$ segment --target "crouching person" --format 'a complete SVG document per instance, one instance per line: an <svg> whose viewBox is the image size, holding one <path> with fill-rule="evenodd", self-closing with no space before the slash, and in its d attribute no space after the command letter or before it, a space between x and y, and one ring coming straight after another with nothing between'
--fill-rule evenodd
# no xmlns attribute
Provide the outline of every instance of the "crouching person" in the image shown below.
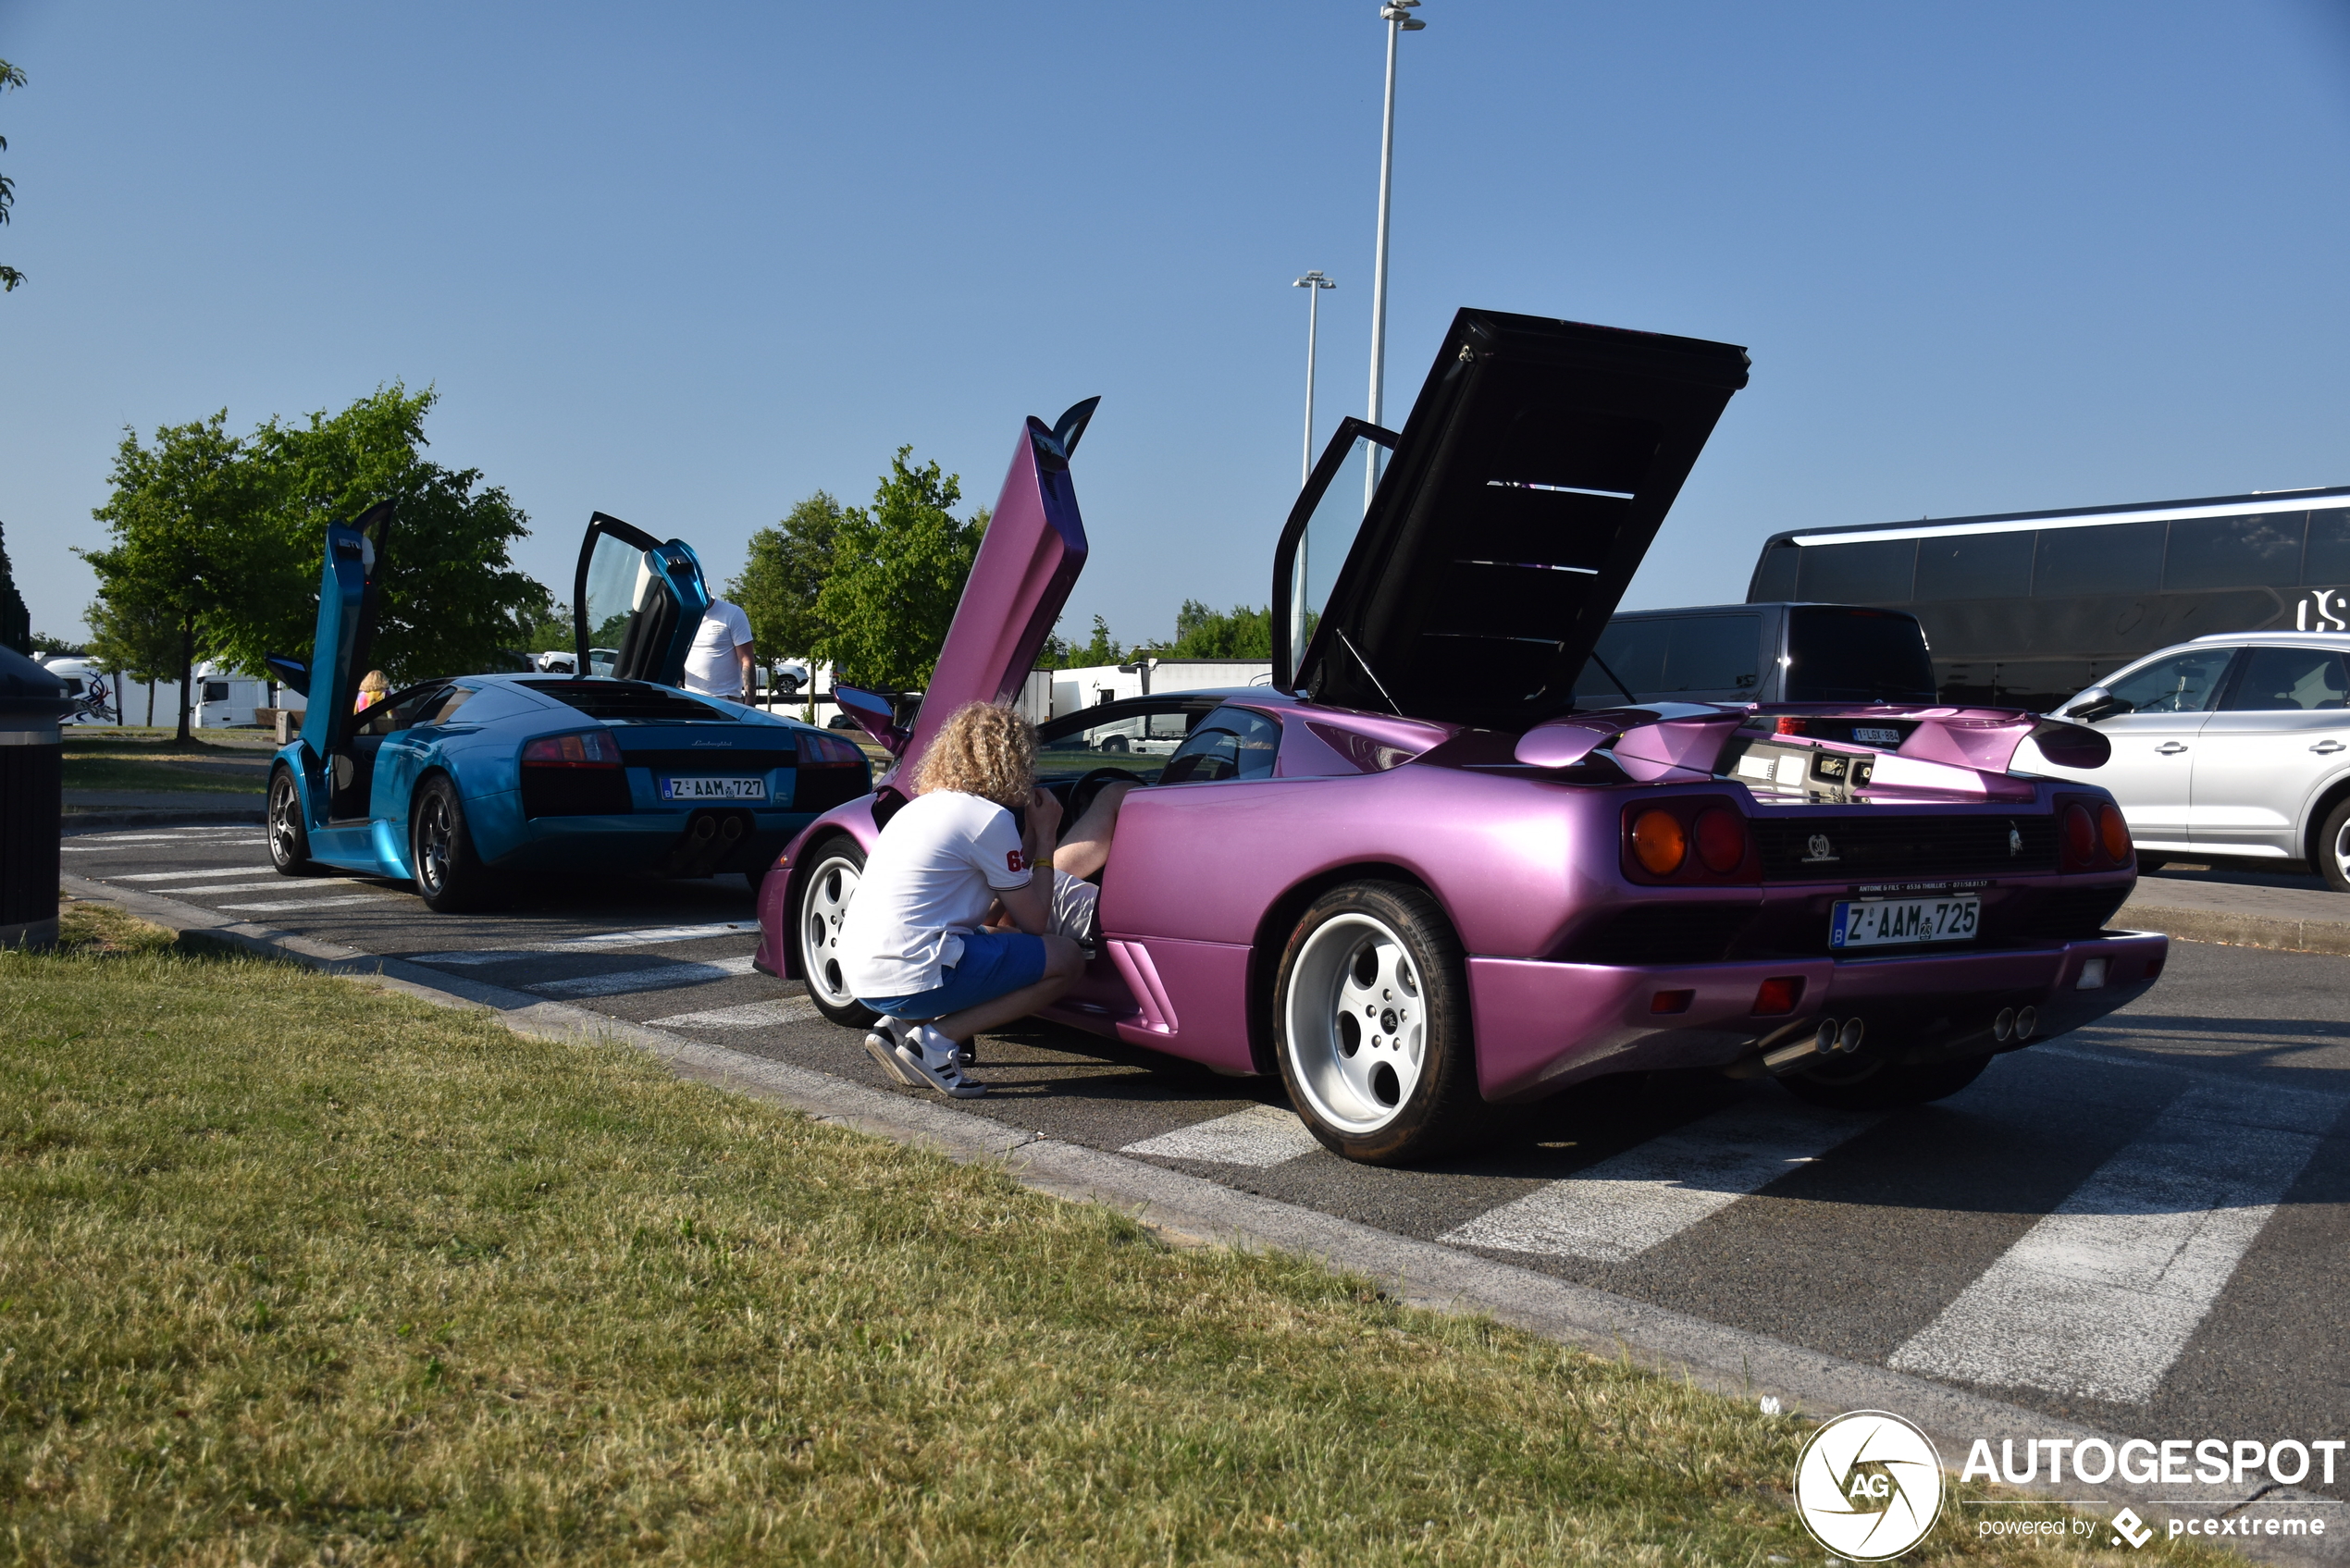
<svg viewBox="0 0 2350 1568"><path fill-rule="evenodd" d="M844 977L861 1004L882 1016L864 1043L876 1061L897 1081L966 1099L985 1092L964 1073L965 1043L980 1031L1020 1019L1059 998L1079 977L1084 962L1078 942L1055 931L1054 849L1062 811L1056 798L1034 784L1035 731L1027 720L1008 708L972 702L951 716L924 754L913 783L913 797L891 817L868 860L839 938ZM983 929L997 903L1012 930Z"/></svg>

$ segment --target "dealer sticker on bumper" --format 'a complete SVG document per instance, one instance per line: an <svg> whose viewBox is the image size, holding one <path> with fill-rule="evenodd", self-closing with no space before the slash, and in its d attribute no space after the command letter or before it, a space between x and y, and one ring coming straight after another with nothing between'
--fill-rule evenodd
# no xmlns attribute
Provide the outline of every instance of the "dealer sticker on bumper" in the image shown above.
<svg viewBox="0 0 2350 1568"><path fill-rule="evenodd" d="M759 777L662 777L659 780L661 797L665 801L763 801L767 798L765 779Z"/></svg>
<svg viewBox="0 0 2350 1568"><path fill-rule="evenodd" d="M1832 949L1968 940L1975 936L1979 927L1979 900L1972 895L1923 898L1838 902L1834 907L1830 944Z"/></svg>

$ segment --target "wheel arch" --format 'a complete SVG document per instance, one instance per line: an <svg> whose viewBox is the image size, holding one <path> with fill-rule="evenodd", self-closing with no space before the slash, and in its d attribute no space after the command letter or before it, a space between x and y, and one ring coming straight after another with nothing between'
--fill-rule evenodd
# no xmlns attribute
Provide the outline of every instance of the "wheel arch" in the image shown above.
<svg viewBox="0 0 2350 1568"><path fill-rule="evenodd" d="M2313 873L2320 874L2320 857L2324 850L2319 840L2327 817L2346 799L2350 799L2350 773L2344 773L2319 792L2303 825L2299 837L2304 858Z"/></svg>
<svg viewBox="0 0 2350 1568"><path fill-rule="evenodd" d="M1368 881L1387 882L1425 893L1434 900L1457 936L1458 923L1441 892L1409 868L1390 860L1365 860L1326 869L1290 886L1268 904L1257 925L1251 943L1246 992L1247 1037L1253 1069L1263 1075L1279 1073L1272 1031L1272 1006L1280 960L1289 935L1306 908L1327 891L1348 883Z"/></svg>
<svg viewBox="0 0 2350 1568"><path fill-rule="evenodd" d="M835 819L821 819L807 829L802 842L794 846L778 924L782 978L807 981L799 957L798 910L808 877L823 852L835 839L846 840L866 855L872 854L872 845L847 822Z"/></svg>

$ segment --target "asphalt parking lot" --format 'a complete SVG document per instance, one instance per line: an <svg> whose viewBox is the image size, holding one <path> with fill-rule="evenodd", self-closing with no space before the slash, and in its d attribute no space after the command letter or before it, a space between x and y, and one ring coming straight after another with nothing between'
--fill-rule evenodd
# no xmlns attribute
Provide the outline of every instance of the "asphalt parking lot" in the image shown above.
<svg viewBox="0 0 2350 1568"><path fill-rule="evenodd" d="M2003 1059L1951 1101L1890 1116L1837 1115L1804 1106L1774 1087L1700 1076L1596 1088L1517 1116L1477 1154L1413 1171L1357 1167L1323 1152L1282 1105L1278 1081L1221 1079L1191 1065L1047 1025L983 1038L979 1072L993 1093L960 1108L1422 1240L1440 1241L1837 1356L1889 1365L2133 1437L2350 1437L2350 1334L2337 1308L2350 1294L2350 958L2180 942L2159 986L2100 1026ZM68 837L67 873L547 997L894 1092L851 1035L819 1019L798 987L750 969L757 931L742 880L526 884L497 913L435 917L402 884L364 878L277 876L258 827L132 829ZM2307 1486L2350 1499L2350 1465Z"/></svg>

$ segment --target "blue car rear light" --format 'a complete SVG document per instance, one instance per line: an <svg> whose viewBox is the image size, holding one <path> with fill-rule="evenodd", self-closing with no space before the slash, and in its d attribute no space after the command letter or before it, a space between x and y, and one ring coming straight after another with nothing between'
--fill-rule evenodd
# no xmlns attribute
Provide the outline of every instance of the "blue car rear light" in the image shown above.
<svg viewBox="0 0 2350 1568"><path fill-rule="evenodd" d="M608 733L600 730L535 738L525 745L520 755L520 762L526 767L583 768L620 768L623 764L620 751Z"/></svg>

